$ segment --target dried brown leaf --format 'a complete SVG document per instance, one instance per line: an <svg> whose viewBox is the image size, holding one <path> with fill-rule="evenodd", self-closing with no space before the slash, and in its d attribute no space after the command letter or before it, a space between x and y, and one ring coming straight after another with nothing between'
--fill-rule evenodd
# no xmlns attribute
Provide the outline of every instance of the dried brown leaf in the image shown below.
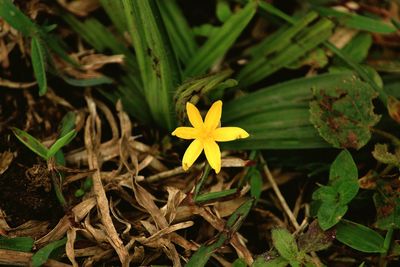
<svg viewBox="0 0 400 267"><path fill-rule="evenodd" d="M72 263L73 267L78 267L78 263L76 262L75 257L74 245L76 238L76 229L72 227L67 232L67 240L65 248L66 252L66 254L71 263Z"/></svg>

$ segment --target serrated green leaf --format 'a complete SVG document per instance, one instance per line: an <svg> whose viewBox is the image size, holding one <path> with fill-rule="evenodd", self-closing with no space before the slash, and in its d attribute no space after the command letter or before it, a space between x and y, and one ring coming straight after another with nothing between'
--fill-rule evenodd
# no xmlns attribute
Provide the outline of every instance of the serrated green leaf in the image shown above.
<svg viewBox="0 0 400 267"><path fill-rule="evenodd" d="M255 14L257 4L254 2L249 2L244 8L229 18L216 33L212 35L200 49L195 54L187 66L184 72L184 77L193 77L202 74L214 64L218 59L222 58L236 40Z"/></svg>
<svg viewBox="0 0 400 267"><path fill-rule="evenodd" d="M341 84L331 87L313 89L314 101L310 102L310 119L322 137L329 143L338 148L353 148L358 149L364 146L369 140L371 136L370 129L373 126L379 121L380 117L373 112L374 107L372 101L377 95L374 91L368 84L354 77L350 79L343 80Z"/></svg>
<svg viewBox="0 0 400 267"><path fill-rule="evenodd" d="M396 148L395 153L393 153L389 152L387 144L376 144L373 151L372 152L373 157L380 162L387 164L393 165L399 167L400 167L400 150Z"/></svg>
<svg viewBox="0 0 400 267"><path fill-rule="evenodd" d="M373 198L377 213L377 217L376 226L380 229L386 230L393 229L400 229L400 201L399 194L395 191L396 185L390 182L378 182L378 188L377 192L373 196Z"/></svg>
<svg viewBox="0 0 400 267"><path fill-rule="evenodd" d="M31 263L33 267L38 267L44 264L48 259L51 253L56 249L66 244L67 240L67 238L63 238L63 239L56 241L54 241L50 243L44 247L40 249L32 256Z"/></svg>
<svg viewBox="0 0 400 267"><path fill-rule="evenodd" d="M26 132L17 128L13 127L11 128L15 136L25 145L31 150L38 155L44 159L48 159L47 158L48 149L38 140L37 139Z"/></svg>
<svg viewBox="0 0 400 267"><path fill-rule="evenodd" d="M391 25L385 23L381 21L364 16L352 13L346 13L329 8L317 7L314 9L322 15L333 17L337 18L339 22L348 27L351 28L378 33L382 33L384 34L396 32L396 28Z"/></svg>
<svg viewBox="0 0 400 267"><path fill-rule="evenodd" d="M34 75L38 84L39 90L39 95L41 96L45 94L47 90L46 66L45 49L42 45L40 39L36 37L32 37L31 44L31 58Z"/></svg>
<svg viewBox="0 0 400 267"><path fill-rule="evenodd" d="M380 253L384 252L383 243L384 245L384 238L376 232L366 226L349 221L344 220L336 226L336 236L337 240L346 245L352 248L362 252L369 253Z"/></svg>
<svg viewBox="0 0 400 267"><path fill-rule="evenodd" d="M30 237L19 237L9 238L1 236L0 237L0 249L6 250L10 250L28 252L32 250L34 244L34 240Z"/></svg>
<svg viewBox="0 0 400 267"><path fill-rule="evenodd" d="M291 233L286 229L281 228L283 229L273 229L271 233L272 237L272 241L275 248L279 253L282 257L289 261L289 262L296 261L297 257L298 257L299 251L295 240Z"/></svg>
<svg viewBox="0 0 400 267"><path fill-rule="evenodd" d="M77 133L75 130L72 130L66 134L58 139L57 140L49 149L47 153L47 159L54 156L62 147L66 145L74 139Z"/></svg>

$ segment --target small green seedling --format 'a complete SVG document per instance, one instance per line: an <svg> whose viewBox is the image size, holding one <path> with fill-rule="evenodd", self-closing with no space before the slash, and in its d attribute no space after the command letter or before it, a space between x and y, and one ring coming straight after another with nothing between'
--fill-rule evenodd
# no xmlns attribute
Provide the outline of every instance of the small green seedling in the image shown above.
<svg viewBox="0 0 400 267"><path fill-rule="evenodd" d="M62 122L60 129L60 136L53 144L49 149L44 145L37 139L26 132L22 130L15 127L11 128L16 137L27 147L46 161L48 166L48 170L50 171L56 195L61 205L65 208L66 202L62 194L61 185L62 178L62 174L56 169L55 164L63 165L64 157L61 151L61 148L70 143L75 137L77 133L75 129L73 129L75 124L75 114L72 112L67 113Z"/></svg>

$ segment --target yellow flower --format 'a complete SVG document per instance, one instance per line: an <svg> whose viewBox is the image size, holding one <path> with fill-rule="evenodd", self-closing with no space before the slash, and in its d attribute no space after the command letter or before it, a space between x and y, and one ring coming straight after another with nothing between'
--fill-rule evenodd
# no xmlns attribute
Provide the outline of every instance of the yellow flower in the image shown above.
<svg viewBox="0 0 400 267"><path fill-rule="evenodd" d="M182 160L182 166L185 171L194 163L204 149L206 157L211 167L217 172L218 174L221 168L221 153L218 145L215 141L220 142L231 141L236 139L249 137L249 134L244 130L238 127L220 127L220 122L222 110L222 101L215 101L207 113L204 122L198 109L191 103L187 102L186 107L189 120L193 127L178 127L172 133L172 135L185 139L194 139L187 149Z"/></svg>

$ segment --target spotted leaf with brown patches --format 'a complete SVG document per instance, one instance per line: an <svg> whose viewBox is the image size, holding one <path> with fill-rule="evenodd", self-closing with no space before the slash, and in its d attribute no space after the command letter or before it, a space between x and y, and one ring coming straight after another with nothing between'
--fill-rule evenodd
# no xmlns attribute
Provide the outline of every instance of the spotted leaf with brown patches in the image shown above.
<svg viewBox="0 0 400 267"><path fill-rule="evenodd" d="M370 128L376 124L381 117L373 112L374 107L372 101L377 95L375 91L366 83L359 80L355 75L350 78L344 79L341 84L335 84L335 86L324 88L313 89L314 100L310 102L310 119L321 136L329 143L333 146L339 148L352 148L359 149L365 145L371 138Z"/></svg>

